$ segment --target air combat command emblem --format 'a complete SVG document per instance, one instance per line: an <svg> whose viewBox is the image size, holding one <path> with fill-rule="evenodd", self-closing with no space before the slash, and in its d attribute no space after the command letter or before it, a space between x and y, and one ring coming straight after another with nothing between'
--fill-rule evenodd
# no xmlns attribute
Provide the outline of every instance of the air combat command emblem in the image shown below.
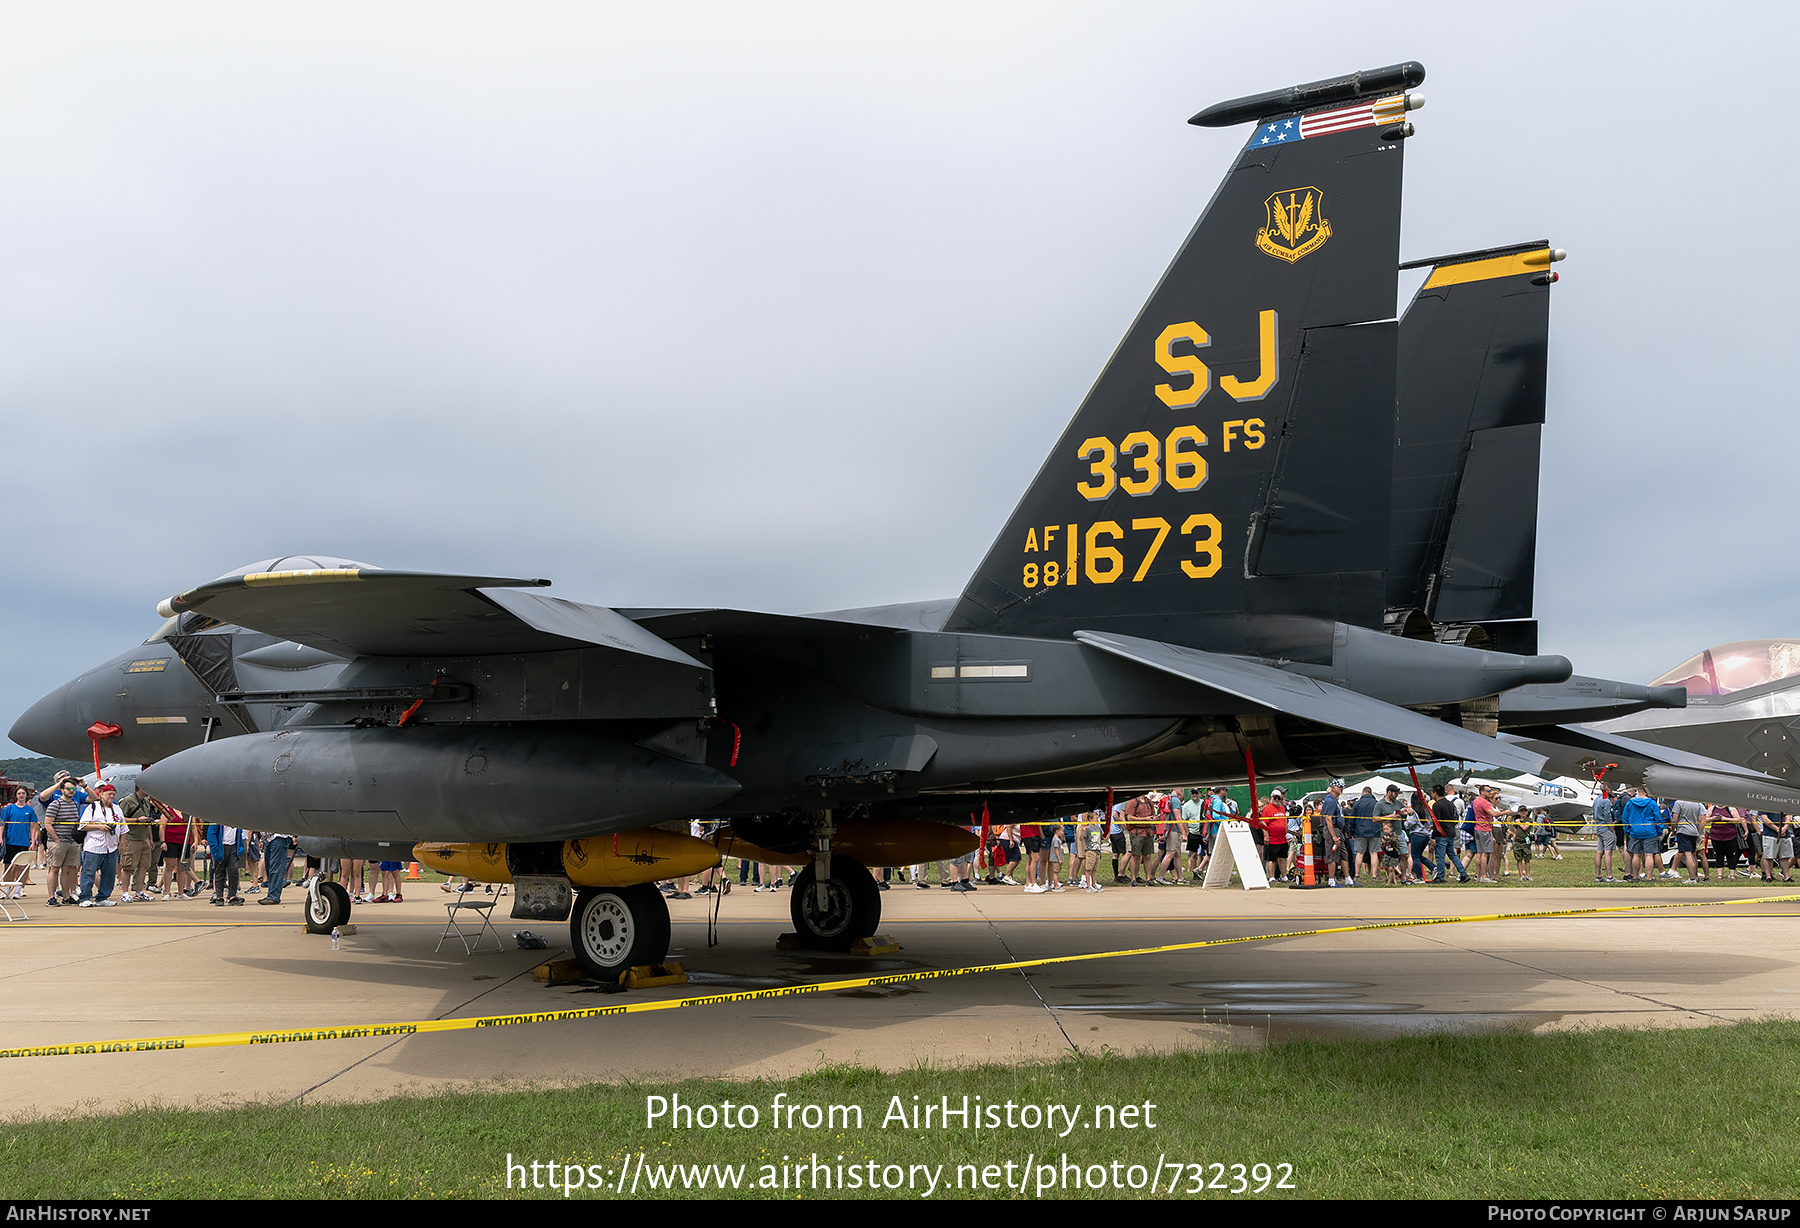
<svg viewBox="0 0 1800 1228"><path fill-rule="evenodd" d="M1332 233L1330 224L1323 214L1322 193L1315 187L1308 186L1277 192L1266 199L1267 225L1257 232L1256 246L1265 253L1292 264L1323 245Z"/></svg>

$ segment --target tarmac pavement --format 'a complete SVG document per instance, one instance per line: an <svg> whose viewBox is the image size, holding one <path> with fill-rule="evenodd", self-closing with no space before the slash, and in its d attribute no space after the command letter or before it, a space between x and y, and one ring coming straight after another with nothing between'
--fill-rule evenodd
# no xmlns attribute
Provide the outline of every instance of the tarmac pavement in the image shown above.
<svg viewBox="0 0 1800 1228"><path fill-rule="evenodd" d="M890 1069L1047 1059L1071 1052L1136 1052L1253 1045L1294 1033L1383 1036L1433 1030L1550 1029L1590 1026L1691 1026L1800 1013L1800 903L1721 906L1320 935L661 1012L438 1034L256 1046L5 1059L14 1108L54 1115L114 1111L146 1102L224 1104L277 1099L364 1100L493 1080L536 1085L615 1079L786 1076L832 1061ZM1250 891L1168 887L1025 895L1016 887L984 887L971 895L897 885L883 896L883 930L904 946L899 955L863 958L776 950L776 936L789 930L787 893L735 889L720 903L717 945L708 947L708 897L673 903L674 951L693 976L691 985L614 996L534 982L532 968L567 953L567 928L494 918L508 949L469 955L453 940L436 952L446 898L433 883L414 883L404 904L358 906L340 950L300 928L300 890L276 907L211 908L204 897L99 909L46 909L39 886L25 901L31 920L0 925L0 1048L236 1031L362 1025L564 1009L673 996L1422 917L1743 899L1794 893L1795 887L1385 888ZM513 950L512 931L529 927L550 939L549 951Z"/></svg>

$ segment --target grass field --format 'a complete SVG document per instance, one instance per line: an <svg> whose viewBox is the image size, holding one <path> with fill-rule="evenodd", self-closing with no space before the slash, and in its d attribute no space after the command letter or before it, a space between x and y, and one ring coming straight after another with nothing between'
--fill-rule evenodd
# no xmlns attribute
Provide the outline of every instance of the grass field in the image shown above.
<svg viewBox="0 0 1800 1228"><path fill-rule="evenodd" d="M1380 1041L1294 1041L1258 1051L1074 1059L1047 1065L885 1073L834 1067L792 1080L489 1090L353 1106L271 1104L208 1112L152 1107L101 1119L11 1120L0 1126L0 1195L10 1198L618 1198L717 1197L721 1171L732 1197L869 1197L872 1180L883 1197L1149 1197L1153 1170L1159 1197L1256 1197L1321 1198L1764 1198L1792 1196L1800 1146L1795 1130L1800 1024L1766 1021L1704 1029L1426 1037ZM996 1110L1012 1101L1017 1128L977 1129L884 1119L894 1106L960 1104L965 1094ZM758 1106L755 1127L673 1128L646 1120L651 1096L690 1106ZM581 1185L569 1192L518 1186L550 1178L547 1162L580 1167ZM1061 1106L1054 1129L1026 1125L1024 1104ZM772 1126L776 1103L801 1109L790 1129ZM808 1129L804 1106L839 1115ZM814 1191L809 1184L822 1169L833 1187Z"/></svg>

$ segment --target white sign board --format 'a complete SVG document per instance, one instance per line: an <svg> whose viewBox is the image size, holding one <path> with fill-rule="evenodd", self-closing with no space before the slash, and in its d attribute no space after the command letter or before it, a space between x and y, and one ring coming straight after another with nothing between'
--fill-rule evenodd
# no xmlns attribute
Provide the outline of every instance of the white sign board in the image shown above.
<svg viewBox="0 0 1800 1228"><path fill-rule="evenodd" d="M1241 821L1227 821L1216 825L1207 872L1201 887L1228 886L1234 869L1245 889L1267 888L1270 884L1248 825Z"/></svg>

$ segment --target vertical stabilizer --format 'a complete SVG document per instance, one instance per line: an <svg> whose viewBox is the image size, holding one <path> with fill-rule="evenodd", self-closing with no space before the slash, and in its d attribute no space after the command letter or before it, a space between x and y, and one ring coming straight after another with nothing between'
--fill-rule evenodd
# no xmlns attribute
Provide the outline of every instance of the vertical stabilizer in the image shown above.
<svg viewBox="0 0 1800 1228"><path fill-rule="evenodd" d="M1393 467L1393 505L1386 596L1388 610L1420 610L1438 624L1530 618L1533 600L1540 439L1544 413L1551 266L1563 254L1540 241L1402 265L1433 268L1399 325L1399 408Z"/></svg>
<svg viewBox="0 0 1800 1228"><path fill-rule="evenodd" d="M1047 636L1094 628L1195 643L1223 616L1292 613L1380 627L1387 556L1395 398L1397 254L1406 112L1422 100L1403 91L1423 79L1423 68L1410 64L1218 105L1192 121L1212 125L1256 121L1246 146L1049 456L957 604L948 629Z"/></svg>

